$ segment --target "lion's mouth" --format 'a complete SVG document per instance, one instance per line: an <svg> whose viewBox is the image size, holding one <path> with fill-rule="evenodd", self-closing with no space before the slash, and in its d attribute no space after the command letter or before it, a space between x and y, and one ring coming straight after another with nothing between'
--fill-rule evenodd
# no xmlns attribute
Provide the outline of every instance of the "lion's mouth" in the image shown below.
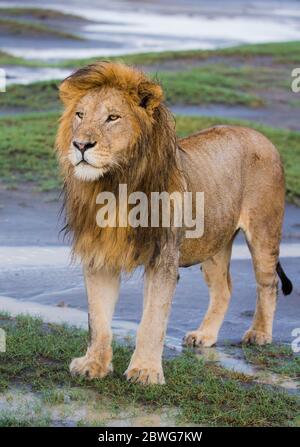
<svg viewBox="0 0 300 447"><path fill-rule="evenodd" d="M79 161L74 167L82 166L91 167L95 169L105 171L109 169L110 167L110 165L108 163L101 166L97 166L91 163L84 159L83 159Z"/></svg>
<svg viewBox="0 0 300 447"><path fill-rule="evenodd" d="M92 166L93 167L97 169L99 169L99 166L96 166L84 159L80 160L75 166L76 167L80 165Z"/></svg>
<svg viewBox="0 0 300 447"><path fill-rule="evenodd" d="M85 165L90 164L84 159L80 160L75 166L79 166L80 164L84 164Z"/></svg>

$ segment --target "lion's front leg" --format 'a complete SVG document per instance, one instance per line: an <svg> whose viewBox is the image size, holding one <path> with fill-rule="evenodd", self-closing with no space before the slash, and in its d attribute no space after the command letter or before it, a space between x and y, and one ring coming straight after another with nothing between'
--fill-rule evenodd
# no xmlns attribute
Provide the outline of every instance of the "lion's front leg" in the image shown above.
<svg viewBox="0 0 300 447"><path fill-rule="evenodd" d="M136 347L127 370L125 373L128 380L144 384L165 384L162 366L162 356L164 340L171 303L177 281L178 263L178 251L167 249L156 266L147 270L145 279L143 316L137 332Z"/></svg>
<svg viewBox="0 0 300 447"><path fill-rule="evenodd" d="M103 270L93 273L85 270L85 279L88 298L90 342L85 356L73 359L70 365L70 372L74 375L83 375L91 379L96 378L102 378L112 371L112 349L111 345L112 339L111 325L114 309L119 295L120 275Z"/></svg>

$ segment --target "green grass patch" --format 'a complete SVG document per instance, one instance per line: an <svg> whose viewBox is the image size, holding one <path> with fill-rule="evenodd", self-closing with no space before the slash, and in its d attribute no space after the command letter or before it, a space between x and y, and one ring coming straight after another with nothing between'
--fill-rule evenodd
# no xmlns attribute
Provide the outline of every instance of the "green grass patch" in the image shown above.
<svg viewBox="0 0 300 447"><path fill-rule="evenodd" d="M0 95L0 106L2 110L6 108L9 109L17 109L20 111L26 111L59 110L61 105L58 99L58 87L59 81L43 81L30 84L31 85L23 85L19 84L8 86L6 93Z"/></svg>
<svg viewBox="0 0 300 447"><path fill-rule="evenodd" d="M30 181L42 189L49 190L59 187L58 170L53 148L59 115L55 113L39 113L41 114L23 115L0 118L1 133L0 146L0 177L7 184ZM300 194L300 179L299 175L300 157L300 132L272 128L254 123L218 118L177 116L176 121L178 136L185 136L205 128L220 124L246 125L260 131L270 139L280 151L285 167L288 198L293 201L299 200Z"/></svg>
<svg viewBox="0 0 300 447"><path fill-rule="evenodd" d="M264 101L260 94L272 89L280 89L288 93L290 78L284 70L274 70L269 67L262 67L258 69L250 66L232 67L221 64L211 64L196 68L188 69L184 71L161 71L150 75L161 83L165 93L167 104L178 104L192 105L211 104L241 105L254 108L264 106ZM0 105L2 110L19 108L23 111L52 110L60 108L57 91L59 82L54 80L34 83L27 85L18 85L8 86L6 94L0 95ZM10 57L0 53L0 60Z"/></svg>
<svg viewBox="0 0 300 447"><path fill-rule="evenodd" d="M34 8L28 7L24 8L20 7L5 7L0 9L1 15L4 16L20 17L25 18L31 18L39 20L74 20L79 21L84 20L80 17L72 14L64 13L60 11L50 9Z"/></svg>
<svg viewBox="0 0 300 447"><path fill-rule="evenodd" d="M7 319L4 327L7 333L7 353L0 353L0 387L2 391L17 384L38 393L42 392L44 396L50 396L50 403L62 403L62 394L52 391L61 387L78 387L82 390L92 390L105 399L109 399L116 408L128 405L141 405L154 411L164 408L177 408L179 412L178 421L211 426L293 426L300 411L300 402L298 397L293 397L275 388L255 384L250 381L240 380L231 372L215 365L210 364L188 352L174 359L164 361L164 366L167 385L146 387L136 384L127 383L123 375L132 354L131 348L114 344L114 373L102 380L87 381L86 379L70 377L68 365L72 358L81 355L85 352L87 341L87 333L81 330L56 325L46 324L39 320L27 317L19 317L15 319ZM26 419L21 421L3 416L0 424L16 425L31 424Z"/></svg>
<svg viewBox="0 0 300 447"><path fill-rule="evenodd" d="M27 415L21 414L16 416L16 412L12 412L8 412L0 413L0 428L3 427L43 427L50 426L50 421L46 418L40 419L35 417L31 415Z"/></svg>
<svg viewBox="0 0 300 447"><path fill-rule="evenodd" d="M259 107L264 105L263 99L250 91L256 89L259 84L261 90L270 80L268 71L259 72L250 67L234 68L227 67L223 65L213 65L188 70L181 72L161 72L151 75L160 81L164 89L167 103L170 104L185 104L190 105L209 104L218 103L216 104L239 105L251 107ZM8 86L6 94L0 96L0 104L2 109L13 109L17 108L28 111L47 110L59 109L57 87L60 81L48 81L44 82L39 82L28 85L18 85Z"/></svg>
<svg viewBox="0 0 300 447"><path fill-rule="evenodd" d="M81 37L76 35L55 29L43 24L30 22L22 20L18 20L5 18L0 18L0 33L17 36L24 37L37 37L50 36L60 38L76 40L84 40Z"/></svg>
<svg viewBox="0 0 300 447"><path fill-rule="evenodd" d="M0 119L1 132L0 149L0 178L9 185L24 181L32 182L36 185L45 190L49 190L59 187L59 182L57 164L54 154L54 142L57 126L58 114L37 114L30 116L24 115L4 118Z"/></svg>
<svg viewBox="0 0 300 447"><path fill-rule="evenodd" d="M283 64L300 63L300 41L291 41L285 42L258 44L249 44L214 50L185 50L175 51L153 52L144 53L106 58L108 60L118 60L128 64L145 65L151 65L171 61L204 60L219 57L226 59L238 58L249 59L255 57L271 56L277 62ZM86 58L82 59L62 61L59 66L70 67L85 65L101 59L100 55L99 57Z"/></svg>
<svg viewBox="0 0 300 447"><path fill-rule="evenodd" d="M111 57L104 57L100 55L96 57L64 60L59 62L46 64L49 67L75 68L101 60L105 60L118 61L134 65L153 65L171 61L204 61L218 57L222 59L224 63L232 64L232 59L244 59L250 61L251 58L256 58L268 56L272 58L275 62L285 65L296 64L300 63L300 41L285 42L261 44L242 45L233 47L215 50L191 50L152 52L136 54ZM12 65L20 65L21 60L23 65L28 65L45 66L45 62L39 61L28 61L24 59L11 57L10 61L6 62ZM0 54L0 64L2 63Z"/></svg>
<svg viewBox="0 0 300 447"><path fill-rule="evenodd" d="M8 65L17 66L38 67L47 67L48 65L47 63L40 61L26 60L21 57L14 56L5 52L0 50L0 66L10 66Z"/></svg>
<svg viewBox="0 0 300 447"><path fill-rule="evenodd" d="M257 87L257 72L250 67L235 68L214 64L214 65L191 69L180 72L158 72L157 76L163 87L166 95L166 99L169 104L189 104L193 105L217 103L232 105L242 105L250 107L259 107L264 104L262 99L256 95L251 93L250 90Z"/></svg>
<svg viewBox="0 0 300 447"><path fill-rule="evenodd" d="M272 56L277 62L290 64L291 63L300 63L300 41L290 41L288 42L262 43L263 44L248 44L221 50L221 53L226 56L241 56L246 58L253 56Z"/></svg>
<svg viewBox="0 0 300 447"><path fill-rule="evenodd" d="M91 397L85 389L79 388L65 388L63 389L59 388L47 389L42 390L41 394L41 398L43 402L49 405L57 405L72 401L77 402L88 402Z"/></svg>
<svg viewBox="0 0 300 447"><path fill-rule="evenodd" d="M266 368L270 371L287 376L291 378L300 379L300 355L296 355L289 346L281 345L275 345L271 344L266 346L243 346L244 355L247 361L257 366Z"/></svg>

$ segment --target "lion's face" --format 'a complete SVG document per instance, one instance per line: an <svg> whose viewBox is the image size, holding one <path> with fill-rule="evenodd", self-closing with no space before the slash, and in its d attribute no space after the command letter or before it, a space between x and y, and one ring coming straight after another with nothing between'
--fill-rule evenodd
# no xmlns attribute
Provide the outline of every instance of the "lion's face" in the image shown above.
<svg viewBox="0 0 300 447"><path fill-rule="evenodd" d="M74 175L81 180L90 181L96 180L104 175L108 171L124 162L126 158L126 153L135 143L138 137L136 117L133 110L123 92L111 87L92 89L85 95L80 100L74 109L72 125L72 136L68 154L68 158L74 168Z"/></svg>

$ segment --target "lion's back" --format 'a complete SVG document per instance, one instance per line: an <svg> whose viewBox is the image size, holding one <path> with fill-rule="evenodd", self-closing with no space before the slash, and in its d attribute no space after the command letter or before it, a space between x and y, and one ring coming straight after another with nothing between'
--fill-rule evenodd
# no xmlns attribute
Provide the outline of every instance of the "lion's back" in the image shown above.
<svg viewBox="0 0 300 447"><path fill-rule="evenodd" d="M186 258L194 260L207 258L215 254L225 242L231 238L239 226L241 215L251 209L261 209L266 201L278 201L278 210L282 209L284 201L284 178L282 165L279 153L271 142L260 133L252 129L234 126L217 126L202 131L180 140L182 167L188 179L189 188L195 192L204 192L204 220L205 232L202 239L185 241L182 256L184 265Z"/></svg>

